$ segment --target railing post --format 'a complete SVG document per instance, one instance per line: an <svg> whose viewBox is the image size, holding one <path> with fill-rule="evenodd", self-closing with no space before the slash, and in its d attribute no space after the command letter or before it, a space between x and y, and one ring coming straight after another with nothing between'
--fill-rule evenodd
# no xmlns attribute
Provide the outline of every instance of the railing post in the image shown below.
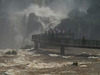
<svg viewBox="0 0 100 75"><path fill-rule="evenodd" d="M35 40L34 42L35 50L39 49L38 48L38 36L36 34L34 38Z"/></svg>

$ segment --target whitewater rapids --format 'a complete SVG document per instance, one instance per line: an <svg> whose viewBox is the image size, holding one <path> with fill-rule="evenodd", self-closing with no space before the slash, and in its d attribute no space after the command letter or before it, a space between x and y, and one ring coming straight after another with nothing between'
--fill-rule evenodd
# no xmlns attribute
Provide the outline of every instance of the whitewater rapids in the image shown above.
<svg viewBox="0 0 100 75"><path fill-rule="evenodd" d="M78 68L82 69L85 68L89 68L89 64L93 64L96 62L92 62L93 60L97 61L97 60L99 61L95 63L98 64L99 64L100 58L98 57L92 57L94 56L86 58L86 60L83 58L77 57L77 58L73 56L61 56L63 55L48 53L50 54L39 53L35 50L27 49L18 49L14 51L17 51L17 55L6 55L5 52L12 51L12 49L8 49L4 50L0 50L0 59L1 57L0 64L0 72L2 72L8 75L32 75L31 72L35 74L33 75L44 75L44 74L48 75L52 75L52 70L54 75L56 72L57 71L57 75L59 73L65 74L70 73L76 74L77 73L76 69L75 71L73 66L72 65L75 60L79 61L78 64L79 62L79 67L75 67ZM92 67L91 70L95 70L96 69ZM71 66L73 68L73 69L70 70ZM59 71L56 70L61 70ZM66 70L67 69L69 70Z"/></svg>

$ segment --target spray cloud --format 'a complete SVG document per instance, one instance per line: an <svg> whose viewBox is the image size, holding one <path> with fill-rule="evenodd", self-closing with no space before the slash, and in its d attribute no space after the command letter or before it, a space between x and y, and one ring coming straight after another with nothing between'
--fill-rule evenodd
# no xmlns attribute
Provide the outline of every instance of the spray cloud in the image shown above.
<svg viewBox="0 0 100 75"><path fill-rule="evenodd" d="M19 48L23 46L23 45L29 43L27 44L31 43L31 35L35 33L38 33L36 32L31 32L27 37L26 33L28 25L27 24L28 18L31 13L34 13L37 18L36 19L37 22L41 23L42 26L44 31L48 29L49 27L53 27L52 28L56 26L60 23L62 19L67 18L67 13L68 15L69 11L75 8L79 8L83 11L86 11L88 8L89 4L86 0L82 0L81 3L82 3L81 5L83 6L80 6L80 3L77 3L81 1L79 0L52 0L54 1L48 0L48 2L51 2L49 3L44 3L47 2L47 1L43 0L43 6L41 6L37 3L34 2L34 0L28 0L30 1L25 0L19 1L21 0L11 0L11 2L6 0L3 0L1 4L2 6L2 8L1 8L3 12L7 12L3 15L7 14L8 15L2 18L1 19L1 20L5 19L7 20L6 25L5 22L0 22L0 27L4 29L4 30L1 30L2 39L1 37L0 40L2 40L2 43L0 43L1 46L0 47L3 48ZM5 25L4 27L2 26L4 23ZM25 20L24 17L24 16L26 16ZM5 31L6 28L6 31L9 31L7 32L5 32ZM23 6L20 5L24 4L23 5ZM49 5L46 5L47 4ZM6 38L3 38L4 37Z"/></svg>

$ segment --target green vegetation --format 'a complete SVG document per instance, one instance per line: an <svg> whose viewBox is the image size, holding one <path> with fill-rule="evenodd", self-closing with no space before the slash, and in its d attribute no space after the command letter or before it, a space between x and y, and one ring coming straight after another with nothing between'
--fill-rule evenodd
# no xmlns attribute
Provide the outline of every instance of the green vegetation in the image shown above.
<svg viewBox="0 0 100 75"><path fill-rule="evenodd" d="M8 55L17 55L17 52L13 50L11 51L9 51L4 54Z"/></svg>
<svg viewBox="0 0 100 75"><path fill-rule="evenodd" d="M78 62L75 62L71 65L78 66Z"/></svg>

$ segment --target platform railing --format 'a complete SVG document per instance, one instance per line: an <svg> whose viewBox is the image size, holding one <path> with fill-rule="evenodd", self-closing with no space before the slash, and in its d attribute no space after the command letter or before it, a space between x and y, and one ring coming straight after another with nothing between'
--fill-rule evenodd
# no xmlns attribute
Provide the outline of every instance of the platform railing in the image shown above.
<svg viewBox="0 0 100 75"><path fill-rule="evenodd" d="M36 35L32 35L32 41L36 42L35 43L35 49L39 48L38 47L38 43L42 43L40 44L44 43L56 45L61 46L61 49L65 49L62 47L76 47L87 48L91 48L100 49L100 40L91 40L83 39L85 40L81 39L76 39L73 37L72 36L68 37L68 36L57 35L51 36L53 35L38 34ZM60 51L63 52L65 51ZM63 53L62 52L62 54L63 54Z"/></svg>

